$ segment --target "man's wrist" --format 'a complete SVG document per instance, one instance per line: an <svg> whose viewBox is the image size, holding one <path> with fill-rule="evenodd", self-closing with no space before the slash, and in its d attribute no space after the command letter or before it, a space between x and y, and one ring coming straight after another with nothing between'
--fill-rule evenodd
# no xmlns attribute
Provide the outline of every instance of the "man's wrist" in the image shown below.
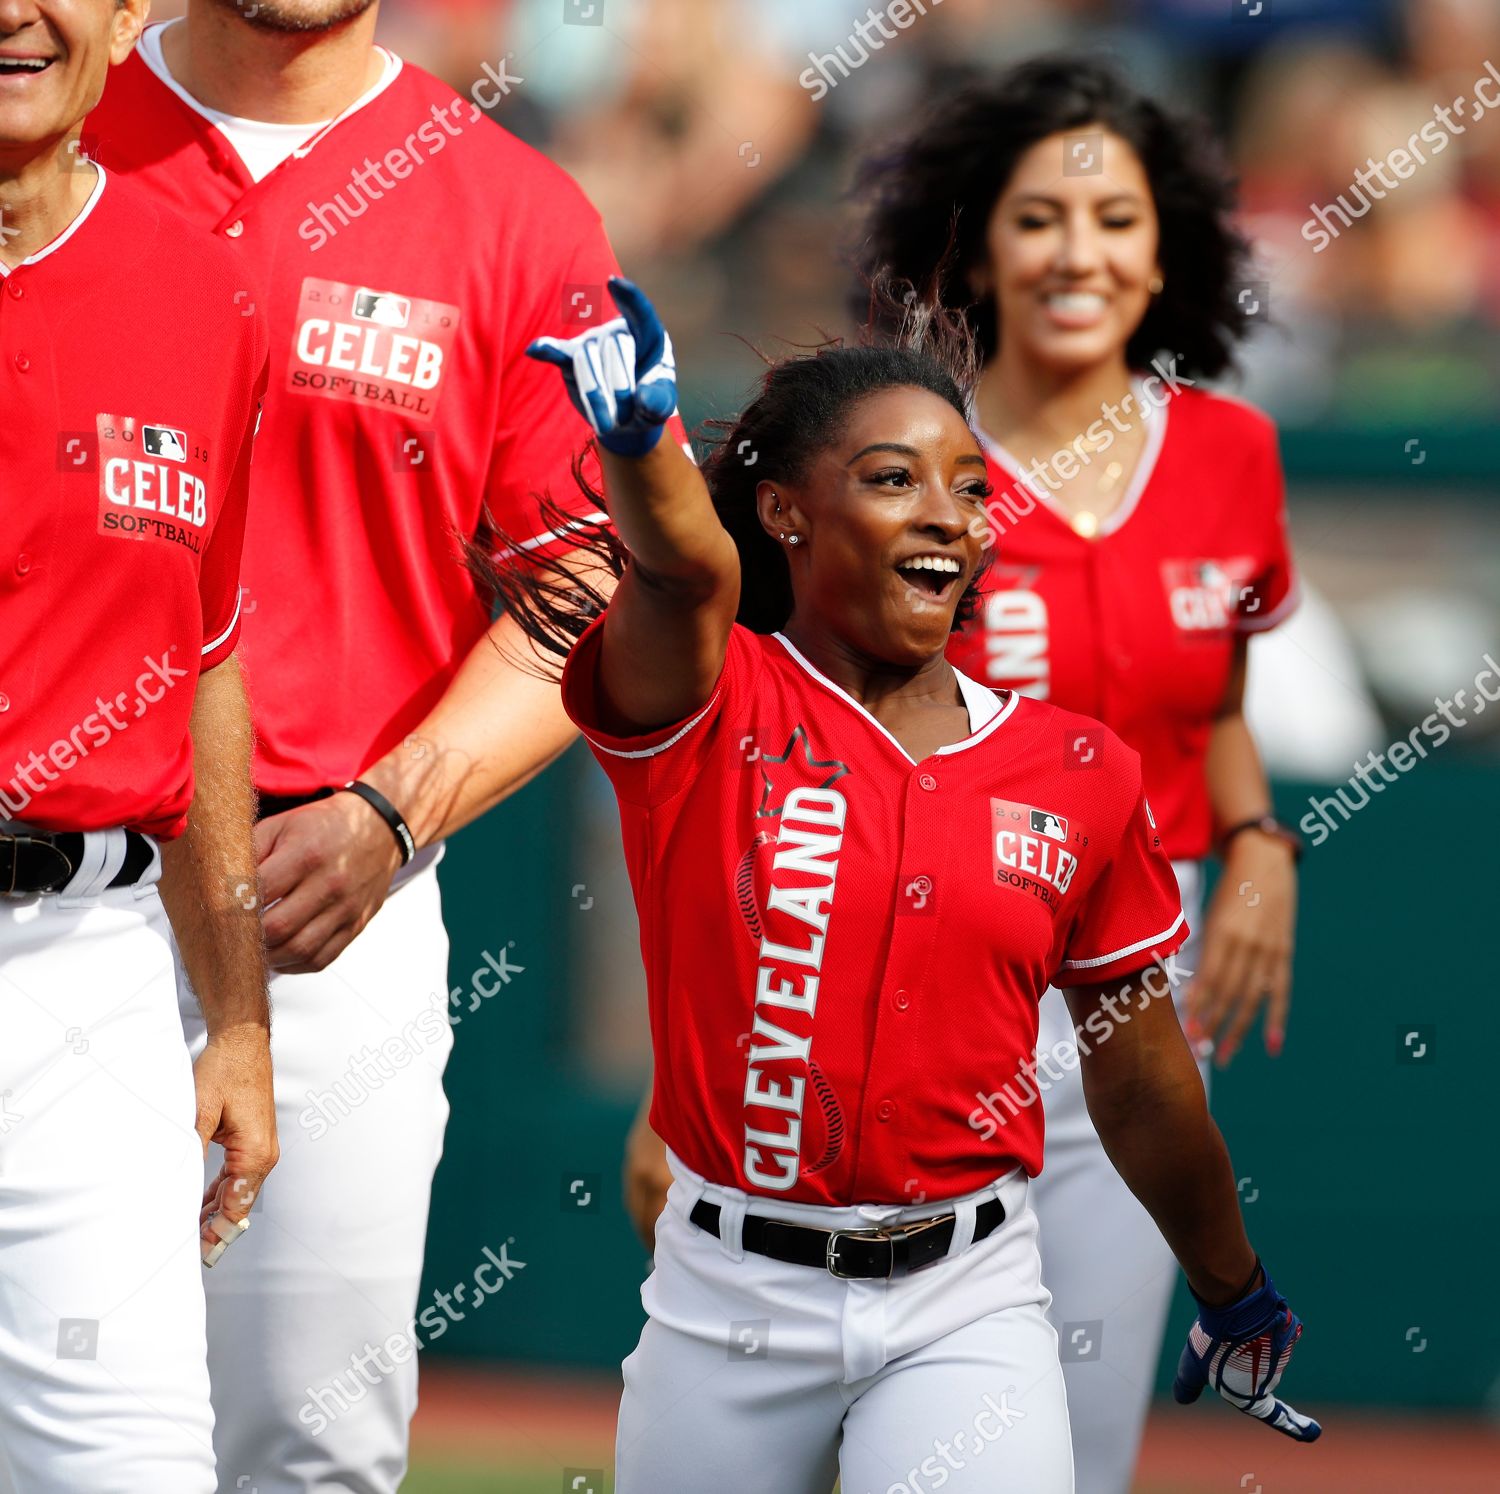
<svg viewBox="0 0 1500 1494"><path fill-rule="evenodd" d="M363 800L385 824L391 835L403 866L410 863L417 851L417 840L401 812L389 798L370 783L362 779L354 779L345 784L339 792L347 792Z"/></svg>
<svg viewBox="0 0 1500 1494"><path fill-rule="evenodd" d="M270 1018L268 1009L259 1015L223 1017L205 1021L207 1040L221 1043L244 1042L258 1044L268 1044L270 1035Z"/></svg>

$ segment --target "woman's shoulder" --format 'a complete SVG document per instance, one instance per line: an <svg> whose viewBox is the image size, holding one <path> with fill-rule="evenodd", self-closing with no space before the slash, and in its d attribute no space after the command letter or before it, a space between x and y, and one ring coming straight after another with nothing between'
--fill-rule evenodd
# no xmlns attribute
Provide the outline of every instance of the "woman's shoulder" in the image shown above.
<svg viewBox="0 0 1500 1494"><path fill-rule="evenodd" d="M1203 438L1259 446L1277 443L1276 424L1267 413L1255 405L1232 394L1196 387L1180 387L1170 400L1169 419L1172 427Z"/></svg>

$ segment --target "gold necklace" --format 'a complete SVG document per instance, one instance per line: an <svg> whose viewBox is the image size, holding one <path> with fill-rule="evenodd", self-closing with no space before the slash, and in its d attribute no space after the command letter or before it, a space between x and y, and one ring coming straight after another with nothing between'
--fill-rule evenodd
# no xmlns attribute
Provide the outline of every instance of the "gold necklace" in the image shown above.
<svg viewBox="0 0 1500 1494"><path fill-rule="evenodd" d="M1105 466L1096 481L1096 506L1104 507L1102 500L1109 498L1124 474L1125 468L1122 462L1114 459ZM1079 509L1069 515L1069 523L1082 538L1091 539L1096 538L1101 526L1101 521L1094 509ZM1086 434L1078 439L1078 444L1091 455L1106 449L1114 442L1101 436L1091 440Z"/></svg>

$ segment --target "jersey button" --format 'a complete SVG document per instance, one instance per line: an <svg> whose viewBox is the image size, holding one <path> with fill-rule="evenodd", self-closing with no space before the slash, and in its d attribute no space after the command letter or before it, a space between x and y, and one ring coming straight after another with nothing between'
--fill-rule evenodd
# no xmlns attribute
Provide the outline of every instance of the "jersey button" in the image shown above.
<svg viewBox="0 0 1500 1494"><path fill-rule="evenodd" d="M876 1114L879 1121L888 1122L895 1116L896 1108L894 1102L887 1100L881 1102L877 1108Z"/></svg>
<svg viewBox="0 0 1500 1494"><path fill-rule="evenodd" d="M904 1011L908 1009L911 1003L911 998L906 990L902 989L895 991L893 999L893 1003L896 1009Z"/></svg>
<svg viewBox="0 0 1500 1494"><path fill-rule="evenodd" d="M937 779L929 773L922 773L918 780L919 786L924 790L929 792L936 790L938 786Z"/></svg>
<svg viewBox="0 0 1500 1494"><path fill-rule="evenodd" d="M242 236L244 229L243 220L236 220L225 229L225 232L228 237L235 238Z"/></svg>
<svg viewBox="0 0 1500 1494"><path fill-rule="evenodd" d="M15 563L15 571L17 575L23 577L30 572L32 564L31 557L24 552L17 556Z"/></svg>
<svg viewBox="0 0 1500 1494"><path fill-rule="evenodd" d="M14 357L14 365L18 371L24 373L29 370L31 365L29 357L22 352L17 352Z"/></svg>
<svg viewBox="0 0 1500 1494"><path fill-rule="evenodd" d="M0 714L10 709L10 702L8 696L0 692Z"/></svg>
<svg viewBox="0 0 1500 1494"><path fill-rule="evenodd" d="M24 287L12 276L7 282L7 290L13 299L21 299L24 295Z"/></svg>

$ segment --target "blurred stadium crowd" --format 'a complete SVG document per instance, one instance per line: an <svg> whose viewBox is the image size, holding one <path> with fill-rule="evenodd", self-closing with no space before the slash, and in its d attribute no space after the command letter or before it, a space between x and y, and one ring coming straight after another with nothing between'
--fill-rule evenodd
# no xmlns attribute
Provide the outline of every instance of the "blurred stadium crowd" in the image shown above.
<svg viewBox="0 0 1500 1494"><path fill-rule="evenodd" d="M1471 93L1488 60L1500 67L1500 4L1495 0L1005 0L933 0L903 29L853 34L866 11L852 0L386 0L385 33L395 48L466 91L489 61L520 77L495 110L500 121L569 168L600 208L622 261L662 297L686 364L711 385L731 352L722 333L813 339L816 328L843 329L844 272L832 249L847 236L846 193L854 157L973 71L1046 47L1081 45L1113 52L1144 85L1208 116L1229 147L1272 318L1247 360L1244 392L1289 426L1331 420L1356 428L1429 414L1458 424L1483 419L1500 400L1494 325L1500 318L1500 114L1456 127L1450 141L1327 252L1317 253L1302 231L1313 206L1348 200L1354 171L1415 134L1438 106ZM844 82L836 59L825 68L835 87L810 87L798 77L842 45L845 60L869 59Z"/></svg>
<svg viewBox="0 0 1500 1494"><path fill-rule="evenodd" d="M736 409L767 351L850 331L848 252L858 215L848 196L856 161L968 77L1049 48L1084 48L1112 55L1143 86L1206 118L1224 144L1240 186L1243 225L1256 250L1246 287L1264 321L1228 387L1272 413L1284 430L1295 543L1315 601L1302 625L1323 630L1308 650L1351 698L1369 689L1392 731L1422 719L1437 684L1466 678L1500 632L1500 510L1481 502L1500 450L1500 63L1500 0L883 0L483 0L382 0L380 37L402 55L439 75L571 172L600 209L620 261L660 305L677 347L688 424ZM1327 764L1294 749L1292 718L1266 742L1272 768L1294 775ZM1306 724L1336 760L1377 728L1361 720L1345 736ZM1291 691L1262 648L1261 690L1300 700L1319 678ZM1463 750L1500 751L1497 714L1465 737ZM155 18L179 15L184 0L161 0ZM465 233L459 221L411 230ZM1350 635L1358 663L1337 638L1338 625Z"/></svg>

